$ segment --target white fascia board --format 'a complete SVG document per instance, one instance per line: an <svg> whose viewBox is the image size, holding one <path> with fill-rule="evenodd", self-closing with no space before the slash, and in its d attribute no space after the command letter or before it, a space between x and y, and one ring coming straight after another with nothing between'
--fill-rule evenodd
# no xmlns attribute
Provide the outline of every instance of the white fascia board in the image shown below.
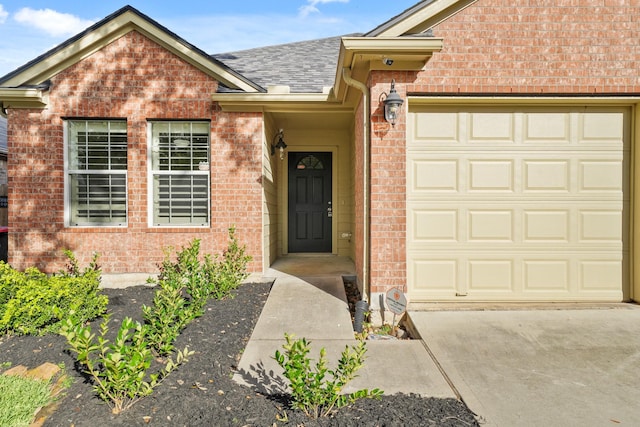
<svg viewBox="0 0 640 427"><path fill-rule="evenodd" d="M40 89L28 88L0 88L0 102L3 108L3 109L12 108L45 108L48 103L47 94Z"/></svg>
<svg viewBox="0 0 640 427"><path fill-rule="evenodd" d="M409 16L385 26L375 33L374 37L397 37L401 36L421 33L430 29L469 6L478 0L436 0Z"/></svg>
<svg viewBox="0 0 640 427"><path fill-rule="evenodd" d="M334 110L340 107L340 103L335 102L331 94L321 93L323 94L313 94L297 93L293 94L279 93L216 93L211 96L213 101L219 104L223 111L254 112L277 111L302 111L307 109L316 110Z"/></svg>

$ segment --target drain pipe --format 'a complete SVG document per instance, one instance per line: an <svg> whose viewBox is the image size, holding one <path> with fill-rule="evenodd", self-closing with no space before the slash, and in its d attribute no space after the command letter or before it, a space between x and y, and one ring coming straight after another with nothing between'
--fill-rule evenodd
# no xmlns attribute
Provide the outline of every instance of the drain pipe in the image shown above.
<svg viewBox="0 0 640 427"><path fill-rule="evenodd" d="M368 87L363 83L352 78L350 69L345 66L342 70L342 75L346 84L355 88L361 91L363 95L363 139L364 143L363 150L363 226L364 230L363 237L363 285L362 300L356 304L356 324L362 325L362 320L358 320L358 313L361 312L361 317L364 317L364 312L368 311L369 291L369 251L369 202L369 170L370 166L369 155L369 147L370 107L370 92ZM361 326L359 331L356 332L361 332Z"/></svg>

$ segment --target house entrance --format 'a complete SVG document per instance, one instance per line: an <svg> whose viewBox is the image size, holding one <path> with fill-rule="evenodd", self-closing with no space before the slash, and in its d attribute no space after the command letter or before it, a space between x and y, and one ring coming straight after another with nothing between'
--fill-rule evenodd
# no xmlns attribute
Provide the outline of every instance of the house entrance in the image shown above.
<svg viewBox="0 0 640 427"><path fill-rule="evenodd" d="M301 252L332 252L332 217L333 213L332 200L332 152L290 152L288 158L288 222L288 249L290 253Z"/></svg>

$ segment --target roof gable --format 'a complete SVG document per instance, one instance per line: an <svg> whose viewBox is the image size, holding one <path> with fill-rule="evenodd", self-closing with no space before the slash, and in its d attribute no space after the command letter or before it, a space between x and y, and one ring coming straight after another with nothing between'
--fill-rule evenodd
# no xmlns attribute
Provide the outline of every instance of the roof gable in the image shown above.
<svg viewBox="0 0 640 427"><path fill-rule="evenodd" d="M0 78L0 87L13 88L34 86L42 83L61 71L87 57L109 43L127 33L136 30L214 78L227 87L247 92L265 92L264 88L251 81L189 43L129 5L121 9L90 27L86 30L63 43L16 70Z"/></svg>

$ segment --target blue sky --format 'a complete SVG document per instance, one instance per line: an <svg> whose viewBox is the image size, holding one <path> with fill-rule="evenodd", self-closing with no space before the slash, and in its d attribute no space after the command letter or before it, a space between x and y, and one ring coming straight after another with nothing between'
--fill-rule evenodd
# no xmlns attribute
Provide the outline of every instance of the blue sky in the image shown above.
<svg viewBox="0 0 640 427"><path fill-rule="evenodd" d="M216 1L182 0L169 2L153 0L95 1L62 0L46 1L0 0L0 76L7 74L127 4L131 5L191 43L209 53L219 53L250 48L367 31L372 29L415 4L419 0L254 0Z"/></svg>

